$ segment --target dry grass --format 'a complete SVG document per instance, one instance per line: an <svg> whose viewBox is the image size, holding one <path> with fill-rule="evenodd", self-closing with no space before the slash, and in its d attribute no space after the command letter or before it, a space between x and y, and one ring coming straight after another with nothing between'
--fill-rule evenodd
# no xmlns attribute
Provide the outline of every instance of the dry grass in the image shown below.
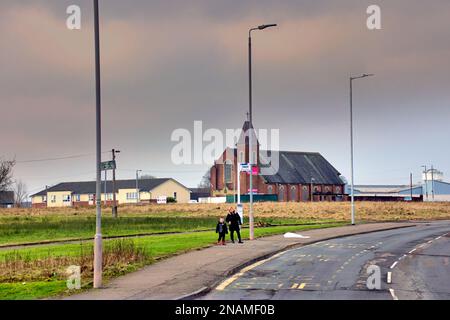
<svg viewBox="0 0 450 320"><path fill-rule="evenodd" d="M64 280L67 278L66 271L67 267L72 265L81 266L82 277L88 279L92 278L93 270L93 259L94 257L92 247L80 245L80 255L74 256L53 256L49 253L47 257L39 259L34 259L27 253L24 254L19 251L13 251L5 256L0 263L0 283L7 282L50 281L51 280ZM139 265L143 265L151 260L149 253L144 249L137 246L132 239L122 239L113 241L106 244L103 254L103 267L106 276L116 276L128 272L130 267L135 267Z"/></svg>
<svg viewBox="0 0 450 320"><path fill-rule="evenodd" d="M367 221L384 221L446 219L450 219L450 203L416 203L394 202L356 202L357 219ZM313 220L322 219L328 219L342 221L349 219L350 202L322 202L320 203L256 203L254 207L256 217L309 219ZM121 206L119 210L122 216L139 215L148 215L164 217L216 217L225 214L231 204L168 204L166 205L128 206ZM47 209L0 209L0 215L17 216L76 215L94 215L94 208L49 208ZM110 215L110 207L104 210L105 215ZM248 205L244 205L244 210L248 213Z"/></svg>

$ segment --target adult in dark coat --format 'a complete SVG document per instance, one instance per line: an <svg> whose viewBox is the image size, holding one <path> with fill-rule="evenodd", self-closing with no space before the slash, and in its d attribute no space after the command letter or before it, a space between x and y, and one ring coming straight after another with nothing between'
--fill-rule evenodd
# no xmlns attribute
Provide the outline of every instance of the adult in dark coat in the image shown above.
<svg viewBox="0 0 450 320"><path fill-rule="evenodd" d="M240 231L240 227L242 224L241 218L237 212L232 208L231 207L225 221L229 223L229 227L231 240L234 244L234 232L236 232L240 244L242 244L241 236Z"/></svg>

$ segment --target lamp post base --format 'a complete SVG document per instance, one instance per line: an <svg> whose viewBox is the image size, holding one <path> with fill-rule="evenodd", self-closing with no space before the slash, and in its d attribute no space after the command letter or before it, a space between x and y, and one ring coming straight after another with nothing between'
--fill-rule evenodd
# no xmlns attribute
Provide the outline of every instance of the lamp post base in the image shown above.
<svg viewBox="0 0 450 320"><path fill-rule="evenodd" d="M94 273L93 288L98 289L102 287L102 261L103 263L102 254L102 234L97 234L95 235L94 246Z"/></svg>

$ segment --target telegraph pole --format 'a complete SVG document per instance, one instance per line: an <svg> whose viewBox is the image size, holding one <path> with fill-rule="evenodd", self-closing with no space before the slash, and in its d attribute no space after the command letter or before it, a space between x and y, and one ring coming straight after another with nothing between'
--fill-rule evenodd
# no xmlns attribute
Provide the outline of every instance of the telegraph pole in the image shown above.
<svg viewBox="0 0 450 320"><path fill-rule="evenodd" d="M425 172L425 185L426 197L427 202L428 200L428 179L427 166L425 165L421 166L424 168Z"/></svg>
<svg viewBox="0 0 450 320"><path fill-rule="evenodd" d="M95 68L96 90L96 231L94 245L94 288L101 288L102 284L102 244L101 221L101 101L100 54L99 5L98 0L94 0L94 18L95 40Z"/></svg>
<svg viewBox="0 0 450 320"><path fill-rule="evenodd" d="M435 199L434 194L434 167L432 164L431 169L431 181L432 179L431 188L432 200L434 203L434 197Z"/></svg>
<svg viewBox="0 0 450 320"><path fill-rule="evenodd" d="M139 177L139 172L142 172L142 170L136 170L136 203L139 204L139 200L140 196L139 191L139 183L138 185Z"/></svg>
<svg viewBox="0 0 450 320"><path fill-rule="evenodd" d="M413 201L413 173L410 173L410 189L411 201Z"/></svg>
<svg viewBox="0 0 450 320"><path fill-rule="evenodd" d="M113 199L112 214L113 218L117 218L118 216L118 208L116 198L116 165L114 165L114 167L112 171L112 187ZM116 157L116 153L120 153L120 151L118 150L112 149L112 159L115 164Z"/></svg>

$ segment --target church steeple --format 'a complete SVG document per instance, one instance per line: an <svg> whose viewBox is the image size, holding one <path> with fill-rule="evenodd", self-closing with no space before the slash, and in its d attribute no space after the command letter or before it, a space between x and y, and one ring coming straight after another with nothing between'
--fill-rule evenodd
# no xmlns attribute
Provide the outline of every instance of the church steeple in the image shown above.
<svg viewBox="0 0 450 320"><path fill-rule="evenodd" d="M249 137L252 133L252 144L253 160L253 164L257 164L259 159L258 160L259 154L259 147L260 145L255 132L254 128L252 124L251 125L249 119L249 115L247 112L247 120L244 122L239 140L237 144L237 159L239 163L250 163L249 141Z"/></svg>

